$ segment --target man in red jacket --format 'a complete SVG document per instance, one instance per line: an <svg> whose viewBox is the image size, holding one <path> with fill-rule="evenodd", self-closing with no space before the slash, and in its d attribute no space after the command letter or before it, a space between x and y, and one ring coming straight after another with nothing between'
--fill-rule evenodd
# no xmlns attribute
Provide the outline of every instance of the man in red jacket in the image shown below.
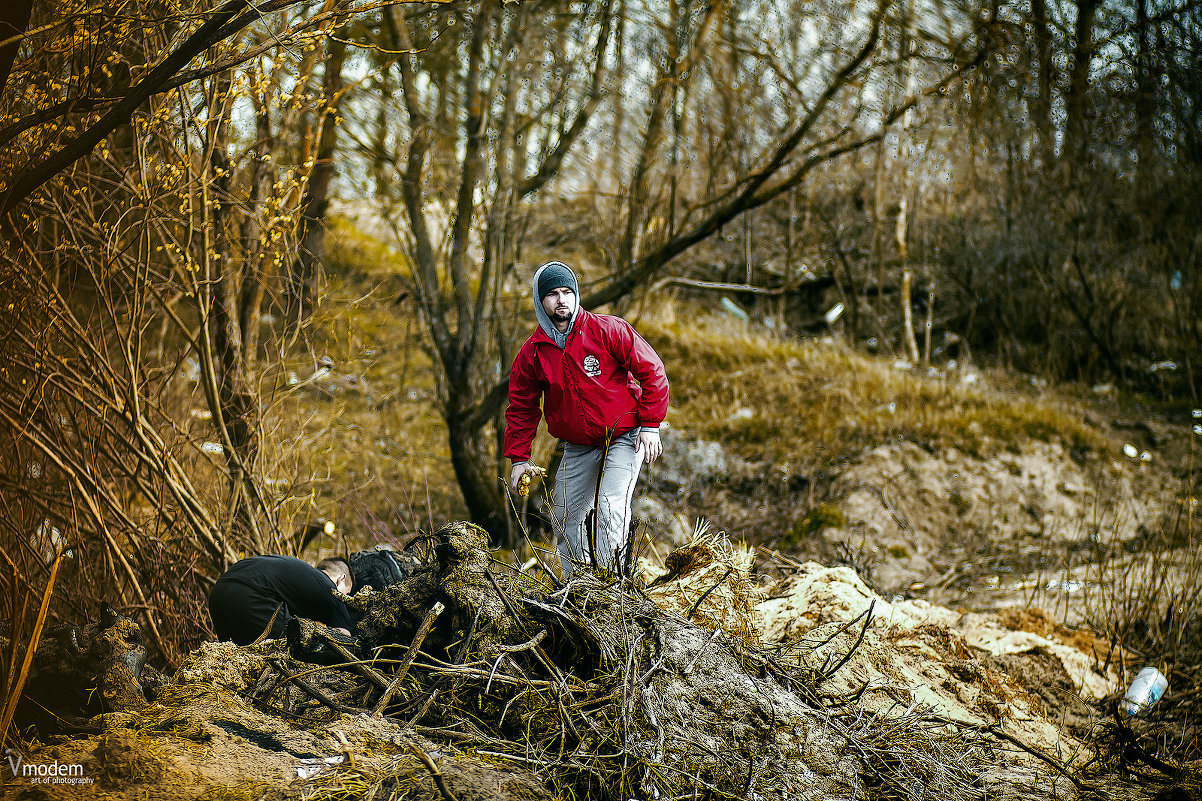
<svg viewBox="0 0 1202 801"><path fill-rule="evenodd" d="M532 444L540 418L545 416L549 433L563 441L563 457L556 476L553 497L553 522L559 536L558 550L566 576L577 562L620 567L625 560L633 490L643 462L653 462L661 453L659 428L668 408L668 383L663 363L649 344L623 318L594 314L579 308L577 278L565 264L554 260L541 266L532 278L538 327L520 349L511 368L504 453L513 463L510 482L515 492L530 458ZM592 530L585 524L589 511L595 511Z"/></svg>

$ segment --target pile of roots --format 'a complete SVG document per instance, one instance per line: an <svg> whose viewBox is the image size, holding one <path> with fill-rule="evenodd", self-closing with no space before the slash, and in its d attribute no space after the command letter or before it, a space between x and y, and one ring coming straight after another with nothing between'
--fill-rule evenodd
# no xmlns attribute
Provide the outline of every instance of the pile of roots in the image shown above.
<svg viewBox="0 0 1202 801"><path fill-rule="evenodd" d="M1016 760L1013 748L989 728L960 725L904 700L894 707L863 703L867 689L831 681L863 644L871 612L838 627L822 639L768 647L715 625L716 614L698 614L714 593L694 588L676 604L655 602L670 578L645 591L637 580L577 570L565 584L500 567L490 559L486 532L468 523L451 523L433 534L415 572L383 590L364 589L346 600L362 616L353 639L297 619L284 639L243 647L209 643L193 654L151 704L98 718L101 728L184 738L209 745L234 736L244 749L282 756L290 778L246 791L254 797L310 799L440 797L446 801L470 798L715 799L973 799L1073 797L1077 791L1052 761ZM692 544L710 552L676 557L707 568L725 553L709 539ZM733 568L721 566L698 574L729 583ZM1016 766L1009 774L996 768L1009 760Z"/></svg>
<svg viewBox="0 0 1202 801"><path fill-rule="evenodd" d="M485 532L467 523L453 523L436 532L427 566L381 592L363 591L348 602L363 614L357 646L317 627L290 631L292 657L263 653L258 675L241 691L257 708L310 725L327 724L346 715L382 717L429 741L538 775L555 796L600 798L797 798L956 799L984 798L990 791L979 782L982 764L992 758L990 739L913 710L873 715L858 704L858 694L825 695L822 686L846 659L831 658L812 668L803 654L756 648L718 628L706 628L657 605L630 581L577 571L565 585L550 588L518 572L492 572ZM297 656L330 663L319 668L297 662ZM323 781L336 782L336 769Z"/></svg>

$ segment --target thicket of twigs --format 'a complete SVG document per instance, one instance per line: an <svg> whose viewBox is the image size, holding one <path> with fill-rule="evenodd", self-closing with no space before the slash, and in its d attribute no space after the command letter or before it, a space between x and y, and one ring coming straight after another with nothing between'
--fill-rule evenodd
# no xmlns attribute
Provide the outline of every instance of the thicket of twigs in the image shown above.
<svg viewBox="0 0 1202 801"><path fill-rule="evenodd" d="M380 593L362 593L353 601L366 614L358 646L316 627L296 625L289 635L293 653L328 663L323 668L299 662L270 642L243 650L248 678L240 693L260 708L304 726L325 726L344 714L388 719L446 751L471 752L498 765L537 772L560 798L776 798L835 797L978 799L997 789L981 779L983 769L1003 762L1006 745L983 730L967 730L918 708L872 713L861 703L863 691L833 696L822 689L862 641L854 636L848 653L810 665L814 643L765 650L719 630L704 628L651 602L629 579L604 580L581 570L562 586L550 587L518 572L493 574L488 565L485 534L467 524L452 524L438 531L428 555L429 567ZM362 762L331 769L305 791L308 797L341 797L352 784L357 794L388 798L398 791L398 766L412 763L414 748L395 760L366 770ZM863 617L838 633L869 625Z"/></svg>
<svg viewBox="0 0 1202 801"><path fill-rule="evenodd" d="M1092 628L1107 635L1130 653L1128 683L1143 666L1157 667L1168 680L1168 690L1158 702L1131 718L1120 707L1098 736L1099 756L1106 770L1132 771L1155 783L1166 784L1163 798L1199 798L1197 765L1202 758L1202 551L1198 546L1198 479L1193 466L1199 436L1190 438L1186 474L1178 497L1169 499L1163 518L1145 528L1143 537L1121 545L1097 546L1091 557L1091 579L1086 585L1086 603Z"/></svg>
<svg viewBox="0 0 1202 801"><path fill-rule="evenodd" d="M276 386L276 370L252 368L275 331L259 332L267 309L280 306L278 282L266 282L288 259L306 177L293 168L225 153L232 106L250 90L227 79L170 87L161 82L171 74L151 68L178 44L177 59L209 49L206 59L222 60L229 51L209 50L215 39L188 36L192 10L144 7L122 14L103 4L71 3L36 9L0 103L0 171L6 214L0 239L0 449L0 615L9 648L0 657L0 694L7 710L0 722L2 740L45 623L93 619L102 600L139 619L158 663L171 666L208 635L204 601L209 584L230 561L243 553L295 551L291 516L304 502L291 493L271 493L266 480L274 451L262 447L264 408ZM127 89L140 98L121 119L105 113ZM297 96L311 97L309 83L282 62L274 74L298 82ZM301 112L283 99L288 92L272 92L284 121ZM241 15L222 37L262 16ZM318 12L300 30L334 21ZM285 131L304 127L283 121Z"/></svg>

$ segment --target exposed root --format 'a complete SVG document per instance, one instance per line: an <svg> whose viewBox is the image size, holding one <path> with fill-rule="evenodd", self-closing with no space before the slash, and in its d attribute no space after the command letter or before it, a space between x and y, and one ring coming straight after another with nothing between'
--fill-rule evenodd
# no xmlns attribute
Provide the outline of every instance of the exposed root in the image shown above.
<svg viewBox="0 0 1202 801"><path fill-rule="evenodd" d="M459 522L435 532L424 567L381 592L361 591L351 601L364 615L353 643L318 627L254 646L209 645L193 656L150 708L134 716L136 726L202 740L218 731L237 734L265 749L306 758L341 755L341 762L277 794L288 799L434 797L459 800L472 781L496 783L499 797L653 798L776 799L922 799L1049 798L1047 793L988 777L1012 752L1002 730L956 723L912 703L890 708L866 704L867 683L832 694L832 679L865 644L871 609L823 639L765 648L692 616L715 596L717 579L745 581L744 574L712 556L718 544L676 564L710 576L667 610L626 577L607 581L584 570L553 592L520 574L491 574L484 531ZM1052 756L1034 755L1074 781L1077 792L1092 790Z"/></svg>

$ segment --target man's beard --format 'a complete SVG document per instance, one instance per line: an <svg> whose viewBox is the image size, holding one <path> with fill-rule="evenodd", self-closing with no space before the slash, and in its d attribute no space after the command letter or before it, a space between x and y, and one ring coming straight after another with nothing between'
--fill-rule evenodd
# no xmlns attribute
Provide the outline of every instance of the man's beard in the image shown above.
<svg viewBox="0 0 1202 801"><path fill-rule="evenodd" d="M571 320L572 316L572 309L566 309L562 310L558 308L549 316L553 322L567 322Z"/></svg>

